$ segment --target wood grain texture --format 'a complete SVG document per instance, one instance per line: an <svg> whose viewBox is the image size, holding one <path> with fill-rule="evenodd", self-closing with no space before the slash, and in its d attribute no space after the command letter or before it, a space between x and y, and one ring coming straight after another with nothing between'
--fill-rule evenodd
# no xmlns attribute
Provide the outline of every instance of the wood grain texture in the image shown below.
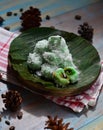
<svg viewBox="0 0 103 130"><path fill-rule="evenodd" d="M23 97L23 101L22 110L24 114L23 119L19 121L13 114L2 110L3 105L1 97L0 100L0 112L4 115L2 121L3 119L2 124L0 121L0 130L8 130L8 126L4 123L6 119L10 119L12 125L15 125L17 130L23 130L25 127L25 130L44 130L45 120L47 120L46 116L48 115L52 115L53 116L58 115L61 119L61 117L64 118L64 122L66 123L70 121L71 123L71 127L74 127L75 130L103 130L103 123L102 125L103 119L103 90L102 88L101 93L98 99L98 101L95 107L91 108L89 108L88 112L86 109L81 113L80 114L72 112L71 110L57 105L48 100L47 100L39 95L37 95L26 90L10 84L6 84L5 82L0 82L0 94L1 94L7 90L8 88L17 90L21 93ZM82 7L84 8L77 9L71 12L68 12L59 16L53 18L49 21L42 22L42 26L54 26L58 29L76 33L78 25L81 24L86 21L91 24L94 28L95 29L94 34L93 44L99 52L101 59L103 59L103 10L103 3L102 1L88 6ZM75 20L74 17L77 14L81 14L82 18L80 21ZM5 1L3 0L2 0L1 3ZM15 28L15 26L12 27Z"/></svg>
<svg viewBox="0 0 103 130"><path fill-rule="evenodd" d="M20 18L21 15L20 8L23 8L23 11L27 10L30 6L33 6L40 9L42 16L43 21L45 21L45 19L46 15L50 15L50 17L52 17L60 15L68 11L70 11L84 6L90 4L95 3L99 1L102 1L100 0L78 0L80 1L75 0L69 1L71 0L48 0L50 1L44 0L15 0L15 2L12 0L0 0L0 16L2 16L5 20L5 21L2 26L2 27L9 26L11 31L17 31L19 30L21 26L21 22L19 18ZM12 16L9 17L5 14L10 11L12 12ZM14 16L14 13L17 13L17 16ZM76 4L73 4L74 3Z"/></svg>
<svg viewBox="0 0 103 130"><path fill-rule="evenodd" d="M78 129L81 130L88 130L86 129L91 130L102 130L103 128L103 116L101 116L99 117L93 121L88 123L87 125L82 128Z"/></svg>
<svg viewBox="0 0 103 130"><path fill-rule="evenodd" d="M86 7L74 10L75 11L68 12L62 15L58 16L54 18L49 21L42 22L42 26L46 26L48 27L53 26L57 29L63 30L71 32L78 34L77 32L78 30L79 25L82 24L84 23L82 22L88 22L94 29L93 45L95 46L98 51L100 55L101 59L103 59L102 43L103 39L103 20L102 22L103 14L103 1L102 1L100 2L99 2L95 4L86 6ZM78 14L82 17L81 20L77 20L73 17Z"/></svg>

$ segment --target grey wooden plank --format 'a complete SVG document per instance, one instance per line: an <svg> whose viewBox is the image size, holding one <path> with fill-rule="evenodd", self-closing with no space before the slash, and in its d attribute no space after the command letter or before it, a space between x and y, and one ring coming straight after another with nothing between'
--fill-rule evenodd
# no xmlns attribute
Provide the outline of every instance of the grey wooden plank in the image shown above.
<svg viewBox="0 0 103 130"><path fill-rule="evenodd" d="M3 117L3 121L0 125L1 127L2 125L3 130L7 130L8 128L8 126L4 124L4 120L10 118L10 120L12 123L12 125L15 125L17 130L22 130L25 126L25 130L33 130L31 129L38 130L43 130L44 128L45 122L47 119L47 115L49 115L53 116L57 115L61 118L63 118L65 123L67 122L71 122L71 127L73 127L77 130L87 128L85 129L92 130L93 127L88 128L89 123L92 126L93 122L94 123L98 126L99 124L97 123L99 123L98 119L102 120L103 118L103 88L97 102L96 107L90 108L87 112L86 109L81 113L75 113L69 109L62 107L48 100L41 96L30 92L20 87L9 84L8 85L2 82L0 82L0 93L2 93L7 90L7 87L11 88L9 89L14 89L19 90L23 97L23 103L22 108L23 114L24 112L23 119L20 121L19 121L11 114L2 110L3 104L2 105L2 100L0 97L0 101L1 107L0 105L0 110L4 116ZM100 54L100 55L103 60L103 42L102 44L103 38L103 21L102 23L103 13L102 9L103 5L103 2L99 2L101 3L91 5L84 8L79 9L72 12L69 12L59 16L55 17L49 21L42 23L42 26L54 26L59 29L71 32L77 33L77 27L81 24L86 21L91 24L94 28L95 29L94 36L94 40L93 44L97 49ZM78 21L74 19L74 17L76 14L80 14L82 16L82 20Z"/></svg>
<svg viewBox="0 0 103 130"><path fill-rule="evenodd" d="M94 33L93 44L96 48L100 55L101 59L103 59L103 41L102 43L103 39L103 19L102 21L103 17L103 0L102 2L98 2L98 3L87 6L86 7L74 10L75 11L68 12L64 14L53 18L49 21L44 22L43 21L42 26L46 26L50 27L51 26L55 26L55 28L62 30L68 31L69 32L73 32L77 34L78 26L84 22L88 22L90 26L91 25L94 29ZM76 15L78 14L83 18L80 20L75 20L75 15Z"/></svg>

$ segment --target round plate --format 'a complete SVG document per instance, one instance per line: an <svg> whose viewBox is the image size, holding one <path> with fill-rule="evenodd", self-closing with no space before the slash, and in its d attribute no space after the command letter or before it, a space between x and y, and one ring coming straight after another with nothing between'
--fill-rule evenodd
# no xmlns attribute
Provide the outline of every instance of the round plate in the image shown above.
<svg viewBox="0 0 103 130"><path fill-rule="evenodd" d="M39 28L37 28L28 30L19 35L17 38L15 38L11 44L9 54L9 59L12 67L17 76L26 87L26 88L31 90L35 92L39 92L41 94L51 95L60 96L69 96L78 94L89 88L95 81L98 77L101 69L100 62L100 58L97 50L93 47L94 46L84 39L80 37L75 34L59 30L43 27ZM41 78L31 74L28 69L27 64L27 57L29 53L33 51L35 45L39 40L46 39L51 36L53 36L54 35L59 35L63 37L66 41L69 49L72 55L74 63L78 68L80 71L80 77L78 83L70 85L69 85L65 88L57 88L53 82L48 81L41 79Z"/></svg>

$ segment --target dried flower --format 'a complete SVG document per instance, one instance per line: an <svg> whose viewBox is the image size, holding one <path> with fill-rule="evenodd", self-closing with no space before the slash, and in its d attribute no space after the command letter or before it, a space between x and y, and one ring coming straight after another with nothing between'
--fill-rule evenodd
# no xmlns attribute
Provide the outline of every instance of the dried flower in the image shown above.
<svg viewBox="0 0 103 130"><path fill-rule="evenodd" d="M94 29L93 30L92 26L88 26L90 25L86 22L84 22L83 25L80 25L78 31L78 32L80 35L80 36L89 41L92 42Z"/></svg>
<svg viewBox="0 0 103 130"><path fill-rule="evenodd" d="M19 92L14 90L10 90L4 94L1 95L3 99L3 103L4 103L6 108L12 111L17 111L20 107L22 102L22 98Z"/></svg>
<svg viewBox="0 0 103 130"><path fill-rule="evenodd" d="M22 30L26 30L33 27L39 27L41 24L42 18L41 17L41 13L39 9L38 8L30 7L30 8L21 14L23 15L19 18L23 21L22 22L21 24L23 28L22 29Z"/></svg>
<svg viewBox="0 0 103 130"><path fill-rule="evenodd" d="M63 123L63 119L61 118L62 119L58 119L58 118L56 115L53 119L51 116L47 116L48 118L48 119L45 124L47 126L43 129L59 130L73 130L75 130L73 128L69 128L69 129L68 128L70 124L70 123L63 124L65 123Z"/></svg>

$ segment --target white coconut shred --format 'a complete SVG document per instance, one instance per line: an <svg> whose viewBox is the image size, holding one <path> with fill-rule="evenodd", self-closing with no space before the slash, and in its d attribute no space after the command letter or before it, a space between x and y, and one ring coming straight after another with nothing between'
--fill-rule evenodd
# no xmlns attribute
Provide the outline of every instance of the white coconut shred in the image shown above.
<svg viewBox="0 0 103 130"><path fill-rule="evenodd" d="M64 38L58 35L54 36L51 36L47 39L49 40L44 39L40 41L37 42L32 53L30 52L28 56L27 63L30 69L35 70L35 72L38 71L42 74L40 75L48 79L54 79L57 83L59 82L63 82L63 85L66 85L66 80L70 80L71 83L78 81L79 73L79 72L76 66L73 62L73 59L68 47ZM66 74L68 78L62 77L61 76L62 73L66 73ZM71 75L68 73L67 74L67 70L70 68L71 72L72 72ZM60 72L56 70L59 68L63 68L62 69L58 69L61 70L63 69L63 72ZM68 69L66 69L67 67ZM72 70L73 68L73 72ZM74 74L74 78L73 76Z"/></svg>

